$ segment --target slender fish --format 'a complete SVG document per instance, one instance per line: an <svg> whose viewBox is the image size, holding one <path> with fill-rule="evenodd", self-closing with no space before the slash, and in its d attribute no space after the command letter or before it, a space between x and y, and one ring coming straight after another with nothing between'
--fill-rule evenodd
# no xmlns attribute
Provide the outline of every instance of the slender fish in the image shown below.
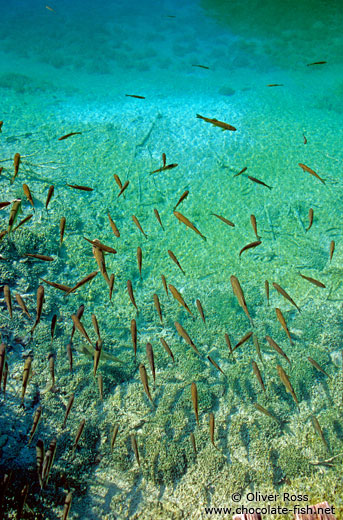
<svg viewBox="0 0 343 520"><path fill-rule="evenodd" d="M213 213L210 214L214 216L226 224L232 227L235 227L235 224L224 217Z"/></svg>
<svg viewBox="0 0 343 520"><path fill-rule="evenodd" d="M192 382L191 387L191 394L193 406L197 424L199 425L198 405L198 396L196 383Z"/></svg>
<svg viewBox="0 0 343 520"><path fill-rule="evenodd" d="M148 383L148 379L145 366L142 364L139 365L139 370L141 381L143 385L144 390L148 398L151 402L153 405L153 401L150 392Z"/></svg>
<svg viewBox="0 0 343 520"><path fill-rule="evenodd" d="M189 219L177 211L174 210L173 213L176 218L185 225L191 229L199 235L202 239L206 241L207 239L194 225L193 223L189 221Z"/></svg>
<svg viewBox="0 0 343 520"><path fill-rule="evenodd" d="M200 354L197 348L188 334L182 326L177 322L174 323L174 324L179 335L193 348L198 355L200 355Z"/></svg>
<svg viewBox="0 0 343 520"><path fill-rule="evenodd" d="M199 299L196 300L196 305L199 313L203 322L205 323L203 324L206 324L205 317L202 305Z"/></svg>
<svg viewBox="0 0 343 520"><path fill-rule="evenodd" d="M174 212L178 206L188 197L189 192L187 189L181 196L178 201L174 208Z"/></svg>
<svg viewBox="0 0 343 520"><path fill-rule="evenodd" d="M270 346L284 358L290 365L291 367L291 361L281 348L271 337L267 335L266 338L266 339Z"/></svg>
<svg viewBox="0 0 343 520"><path fill-rule="evenodd" d="M168 254L173 261L178 267L185 276L185 273L180 264L178 260L174 254L171 250L168 250Z"/></svg>
<svg viewBox="0 0 343 520"><path fill-rule="evenodd" d="M191 311L185 302L183 298L179 292L173 285L169 284L168 287L170 291L173 296L187 311L190 315L194 317L193 313Z"/></svg>
<svg viewBox="0 0 343 520"><path fill-rule="evenodd" d="M157 294L153 294L153 298L155 307L160 319L161 323L162 324L163 324L163 320L161 308L159 299Z"/></svg>
<svg viewBox="0 0 343 520"><path fill-rule="evenodd" d="M147 356L150 366L153 378L154 384L155 385L156 374L155 367L154 356L152 347L151 343L148 342L146 345L146 352Z"/></svg>
<svg viewBox="0 0 343 520"><path fill-rule="evenodd" d="M11 320L13 316L12 309L12 305L11 294L10 289L8 285L4 285L3 289L4 297L7 309L9 313Z"/></svg>
<svg viewBox="0 0 343 520"><path fill-rule="evenodd" d="M132 284L131 280L128 280L127 283L127 288L130 299L135 308L136 308L138 314L138 308L136 304L133 292Z"/></svg>
<svg viewBox="0 0 343 520"><path fill-rule="evenodd" d="M232 287L234 293L237 299L239 304L242 308L247 316L252 326L254 327L254 324L252 319L249 313L243 292L239 282L237 278L233 275L230 278L230 280Z"/></svg>
<svg viewBox="0 0 343 520"><path fill-rule="evenodd" d="M163 346L170 357L172 358L173 362L175 361L174 358L174 356L170 348L164 338L160 337L160 340Z"/></svg>
<svg viewBox="0 0 343 520"><path fill-rule="evenodd" d="M132 218L137 228L139 229L146 239L148 238L145 232L144 232L140 223L135 215L132 215Z"/></svg>
<svg viewBox="0 0 343 520"><path fill-rule="evenodd" d="M52 186L54 185L50 186L47 197L45 206L46 208L47 210L48 208L48 206L51 199L54 193L54 186Z"/></svg>
<svg viewBox="0 0 343 520"><path fill-rule="evenodd" d="M272 284L275 289L286 299L293 305L296 307L299 313L302 311L300 309L294 301L284 289L277 284L278 283L273 282Z"/></svg>
<svg viewBox="0 0 343 520"><path fill-rule="evenodd" d="M309 222L309 224L305 231L305 232L310 231L308 230L312 227L313 221L313 214L314 216L313 210L314 209L310 208L308 216Z"/></svg>
<svg viewBox="0 0 343 520"><path fill-rule="evenodd" d="M279 308L275 308L277 318L283 328L284 329L289 340L291 345L293 344L290 333L288 328L284 317L280 309Z"/></svg>
<svg viewBox="0 0 343 520"><path fill-rule="evenodd" d="M64 217L63 216L60 220L60 246L62 246L64 235L65 230L66 218Z"/></svg>
<svg viewBox="0 0 343 520"><path fill-rule="evenodd" d="M165 230L161 220L159 213L157 209L154 209L154 214L156 218L163 230L164 232Z"/></svg>
<svg viewBox="0 0 343 520"><path fill-rule="evenodd" d="M283 368L279 365L276 365L277 370L280 378L286 389L291 395L293 399L299 408L299 402L297 398L293 388L287 375Z"/></svg>

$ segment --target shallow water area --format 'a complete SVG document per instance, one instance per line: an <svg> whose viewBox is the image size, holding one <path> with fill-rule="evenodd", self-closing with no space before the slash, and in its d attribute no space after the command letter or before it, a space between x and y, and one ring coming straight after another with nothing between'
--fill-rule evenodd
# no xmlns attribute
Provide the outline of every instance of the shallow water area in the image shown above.
<svg viewBox="0 0 343 520"><path fill-rule="evenodd" d="M10 232L0 235L0 331L8 365L7 388L0 401L0 477L11 476L0 506L4 518L15 518L26 491L21 518L61 519L67 493L72 492L70 519L151 519L211 518L205 507L237 507L230 497L238 491L247 507L247 492L278 493L283 506L282 493L308 494L308 505L326 500L334 506L338 520L343 515L342 344L342 134L343 92L341 23L343 8L340 2L308 1L293 3L287 12L280 1L261 6L253 0L226 2L203 1L177 2L60 2L45 4L24 0L11 7L1 4L0 67L0 194L0 202L12 202L0 210L0 233L7 230L14 199L22 198L21 209ZM47 284L42 279L72 287L99 267L88 240L98 240L118 252L103 255L108 275L114 274L113 294L101 272L70 295ZM35 447L42 438L46 451L55 437L58 443L47 483L40 489ZM84 304L82 321L92 344L76 329L72 342L73 370L66 354L73 323L71 317ZM45 286L42 313L33 333L38 286ZM23 368L28 356L32 356L32 372L22 401ZM240 281L247 307L242 306L229 281L233 275ZM42 419L29 446L28 439L37 407L42 406ZM164 289L161 274L181 294L185 307ZM189 193L176 209L194 225L193 230L175 217L174 208L185 191ZM145 365L152 402L147 398L138 365ZM299 406L279 375L276 365L281 365L288 377ZM200 354L177 333L175 321L185 329ZM145 344L152 344L156 374L155 384ZM20 293L33 319L23 314L14 297ZM133 348L130 328L133 318L137 326L137 356ZM280 308L292 337L290 341L274 310ZM64 429L62 425L70 394L76 396ZM197 383L198 424L190 384ZM13 317L9 313L4 286L10 288ZM290 361L271 347L265 336L271 337ZM114 174L129 185L121 195ZM50 255L53 262L30 258L27 254ZM60 246L60 218L66 218L63 242ZM102 354L96 371L93 358L102 343ZM27 184L33 196L34 209L22 189ZM127 280L131 280L136 308L128 295ZM101 342L91 322L94 313L99 325ZM49 353L54 357L55 385L52 381ZM162 321L154 304L154 294L160 299ZM14 154L22 156L14 179ZM77 432L83 418L86 424L74 448ZM174 355L174 361L159 340L164 338ZM220 129L218 121L234 126L236 131ZM162 153L175 168L163 169ZM201 301L206 323L197 310L196 299ZM57 315L57 326L51 340L52 316ZM142 251L141 276L137 260L137 247ZM214 416L214 438L210 436L210 413ZM108 213L121 234L114 236ZM250 330L255 335L234 348ZM296 305L275 289L276 282ZM251 362L257 363L264 390ZM272 518L294 518L292 511ZM49 187L55 191L46 209ZM251 215L257 220L257 235L252 227ZM66 184L92 188L88 191L72 188ZM102 376L103 396L100 395L98 375ZM174 253L181 268L173 261L168 251ZM119 430L111 450L115 425ZM13 230L29 214L32 218ZM273 416L257 410L256 403ZM231 353L224 335L230 336ZM269 280L269 300L264 281ZM189 435L195 437L196 453ZM133 438L137 440L139 464ZM153 211L158 210L162 227Z"/></svg>

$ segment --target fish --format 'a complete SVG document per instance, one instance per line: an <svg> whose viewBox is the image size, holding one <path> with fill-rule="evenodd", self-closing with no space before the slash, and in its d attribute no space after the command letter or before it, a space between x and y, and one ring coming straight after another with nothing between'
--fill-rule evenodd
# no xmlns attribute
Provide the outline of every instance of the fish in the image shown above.
<svg viewBox="0 0 343 520"><path fill-rule="evenodd" d="M11 204L12 203L7 201L5 202L1 202L0 205L0 210L1 210Z"/></svg>
<svg viewBox="0 0 343 520"><path fill-rule="evenodd" d="M191 387L191 394L193 406L197 424L199 425L198 403L198 395L196 383L192 382Z"/></svg>
<svg viewBox="0 0 343 520"><path fill-rule="evenodd" d="M274 87L285 86L283 84L268 84L267 87Z"/></svg>
<svg viewBox="0 0 343 520"><path fill-rule="evenodd" d="M331 263L332 259L334 253L335 247L335 242L333 239L330 243L330 261Z"/></svg>
<svg viewBox="0 0 343 520"><path fill-rule="evenodd" d="M175 362L173 353L172 352L170 348L164 338L160 337L160 340L163 346L170 357L172 358L173 362Z"/></svg>
<svg viewBox="0 0 343 520"><path fill-rule="evenodd" d="M31 192L27 184L23 184L23 191L25 195L29 201L33 208L34 208L34 203Z"/></svg>
<svg viewBox="0 0 343 520"><path fill-rule="evenodd" d="M11 294L10 289L8 285L4 285L3 288L4 297L7 309L9 313L11 320L13 316L12 309L12 305Z"/></svg>
<svg viewBox="0 0 343 520"><path fill-rule="evenodd" d="M253 342L258 356L262 364L263 362L260 347L257 335L254 332L253 337Z"/></svg>
<svg viewBox="0 0 343 520"><path fill-rule="evenodd" d="M233 350L232 348L230 339L227 333L224 334L226 335L224 335L226 343L232 356L233 356Z"/></svg>
<svg viewBox="0 0 343 520"><path fill-rule="evenodd" d="M24 399L27 387L31 374L32 370L31 369L32 361L32 357L28 356L25 361L24 365L22 381L21 406L22 405L24 405Z"/></svg>
<svg viewBox="0 0 343 520"><path fill-rule="evenodd" d="M199 313L203 322L205 323L203 324L206 324L204 312L200 301L198 298L196 301L196 305Z"/></svg>
<svg viewBox="0 0 343 520"><path fill-rule="evenodd" d="M328 63L325 61L318 61L316 62L315 62L307 64L307 66L320 65Z"/></svg>
<svg viewBox="0 0 343 520"><path fill-rule="evenodd" d="M72 313L71 318L76 328L80 333L80 334L84 336L84 337L93 348L93 345L85 329L77 315L73 314Z"/></svg>
<svg viewBox="0 0 343 520"><path fill-rule="evenodd" d="M102 341L99 328L98 322L95 314L92 314L91 317L92 323L97 336L100 343Z"/></svg>
<svg viewBox="0 0 343 520"><path fill-rule="evenodd" d="M29 489L29 485L27 482L22 488L20 491L20 494L17 505L16 520L21 520L22 515L25 505Z"/></svg>
<svg viewBox="0 0 343 520"><path fill-rule="evenodd" d="M307 139L305 135L303 134L304 143L306 146L307 142Z"/></svg>
<svg viewBox="0 0 343 520"><path fill-rule="evenodd" d="M220 128L224 131L227 130L234 131L238 130L235 127L229 124L218 120L214 118L209 118L196 114L196 117L201 119L208 123L210 123L214 126L216 126Z"/></svg>
<svg viewBox="0 0 343 520"><path fill-rule="evenodd" d="M166 166L166 154L164 153L162 153L162 160L163 166Z"/></svg>
<svg viewBox="0 0 343 520"><path fill-rule="evenodd" d="M202 65L198 64L194 64L191 66L196 67L209 70L209 67L207 66Z"/></svg>
<svg viewBox="0 0 343 520"><path fill-rule="evenodd" d="M209 422L210 438L212 445L217 449L215 445L214 439L214 435L215 423L214 414L211 412L210 411L209 418Z"/></svg>
<svg viewBox="0 0 343 520"><path fill-rule="evenodd" d="M28 444L29 446L34 436L41 418L42 412L42 407L40 406L38 406L34 415L32 427L29 434Z"/></svg>
<svg viewBox="0 0 343 520"><path fill-rule="evenodd" d="M276 422L280 424L281 421L271 413L268 410L257 403L253 403L254 407L260 412L264 414L275 421Z"/></svg>
<svg viewBox="0 0 343 520"><path fill-rule="evenodd" d="M133 292L132 284L131 280L128 280L127 283L127 288L130 299L135 308L136 308L138 314L138 308L136 304Z"/></svg>
<svg viewBox="0 0 343 520"><path fill-rule="evenodd" d="M84 312L85 307L84 304L81 304L78 309L76 313L76 317L80 320ZM73 323L70 340L72 343L73 338L76 328L74 323Z"/></svg>
<svg viewBox="0 0 343 520"><path fill-rule="evenodd" d="M113 290L114 286L114 282L115 278L113 272L110 276L109 287L109 299L111 302Z"/></svg>
<svg viewBox="0 0 343 520"><path fill-rule="evenodd" d="M202 239L206 241L207 239L194 225L193 223L188 220L189 219L177 211L174 210L173 213L176 218L181 222L198 234Z"/></svg>
<svg viewBox="0 0 343 520"><path fill-rule="evenodd" d="M253 334L252 330L251 332L250 330L249 332L245 334L235 346L233 349L233 351L235 350L242 345L247 341L248 341Z"/></svg>
<svg viewBox="0 0 343 520"><path fill-rule="evenodd" d="M268 280L265 280L265 291L268 305L270 304L269 299L269 284Z"/></svg>
<svg viewBox="0 0 343 520"><path fill-rule="evenodd" d="M69 362L69 367L71 373L73 369L73 357L72 346L72 342L69 342L66 347L68 360Z"/></svg>
<svg viewBox="0 0 343 520"><path fill-rule="evenodd" d="M197 451L195 439L195 437L193 433L191 431L190 435L190 439L193 449L193 450L196 455Z"/></svg>
<svg viewBox="0 0 343 520"><path fill-rule="evenodd" d="M151 172L150 171L150 175L156 173L157 173L168 170L172 169L178 166L178 163L170 163L172 164L164 165L162 167L155 170Z"/></svg>
<svg viewBox="0 0 343 520"><path fill-rule="evenodd" d="M0 121L0 134L2 132L3 122L4 121Z"/></svg>
<svg viewBox="0 0 343 520"><path fill-rule="evenodd" d="M96 344L93 354L93 375L95 378L99 364L101 355L102 347L102 341L97 339Z"/></svg>
<svg viewBox="0 0 343 520"><path fill-rule="evenodd" d="M140 465L140 460L138 448L137 442L135 434L131 434L130 439L131 437L131 445L135 455L136 460L138 464L139 467Z"/></svg>
<svg viewBox="0 0 343 520"><path fill-rule="evenodd" d="M57 446L57 440L55 437L50 443L49 447L45 455L42 467L42 482L43 488L48 482L49 476L55 455Z"/></svg>
<svg viewBox="0 0 343 520"><path fill-rule="evenodd" d="M243 167L238 173L233 176L234 177L236 177L240 175L246 171L247 169L247 167Z"/></svg>
<svg viewBox="0 0 343 520"><path fill-rule="evenodd" d="M6 360L5 363L3 374L3 390L4 398L5 400L6 393L6 389L8 373L8 364Z"/></svg>
<svg viewBox="0 0 343 520"><path fill-rule="evenodd" d="M318 179L324 184L325 184L325 180L320 177L316 172L304 164L300 163L297 164L306 172L309 173L314 176Z"/></svg>
<svg viewBox="0 0 343 520"><path fill-rule="evenodd" d="M207 358L214 367L224 375L226 374L223 371L215 361L209 356L207 356Z"/></svg>
<svg viewBox="0 0 343 520"><path fill-rule="evenodd" d="M11 231L21 209L21 199L15 199L13 202L12 207L10 213L9 221L8 226L7 232L9 235Z"/></svg>
<svg viewBox="0 0 343 520"><path fill-rule="evenodd" d="M268 185L262 181L254 177L248 175L247 178L256 183L266 187L271 190L274 187L272 187Z"/></svg>
<svg viewBox="0 0 343 520"><path fill-rule="evenodd" d="M114 427L111 439L111 451L113 454L113 449L118 432L119 428L119 425L116 424Z"/></svg>
<svg viewBox="0 0 343 520"><path fill-rule="evenodd" d="M54 193L54 187L53 185L49 187L49 189L47 197L45 206L47 210L50 201Z"/></svg>
<svg viewBox="0 0 343 520"><path fill-rule="evenodd" d="M74 286L68 290L66 294L68 295L74 292L80 287L92 280L99 272L99 270L96 270L89 274L81 280Z"/></svg>
<svg viewBox="0 0 343 520"><path fill-rule="evenodd" d="M126 97L130 97L140 99L145 99L145 98L144 96L136 95L125 94Z"/></svg>
<svg viewBox="0 0 343 520"><path fill-rule="evenodd" d="M216 217L228 225L232 227L235 227L235 224L229 220L222 216L212 213L210 214Z"/></svg>
<svg viewBox="0 0 343 520"><path fill-rule="evenodd" d="M274 281L272 284L275 289L286 299L293 305L294 305L300 314L301 311L300 309L294 301L284 289L276 283Z"/></svg>
<svg viewBox="0 0 343 520"><path fill-rule="evenodd" d="M329 448L327 442L325 438L321 427L317 418L313 415L311 415L311 418L312 424L317 434L318 434L327 450L329 450Z"/></svg>
<svg viewBox="0 0 343 520"><path fill-rule="evenodd" d="M200 354L197 348L188 334L182 326L178 322L174 322L176 329L179 334L194 350L199 356Z"/></svg>
<svg viewBox="0 0 343 520"><path fill-rule="evenodd" d="M64 235L65 230L66 218L64 217L63 216L60 220L60 246L62 246Z"/></svg>
<svg viewBox="0 0 343 520"><path fill-rule="evenodd" d="M283 328L284 329L289 340L291 345L293 344L291 336L288 328L284 317L281 310L279 308L275 308L277 318Z"/></svg>
<svg viewBox="0 0 343 520"><path fill-rule="evenodd" d="M42 478L41 476L43 461L45 457L45 450L43 441L39 438L36 445L36 465L38 474L39 482L41 489L43 486Z"/></svg>
<svg viewBox="0 0 343 520"><path fill-rule="evenodd" d="M93 188L85 186L78 185L74 185L66 184L66 186L71 187L71 188L79 190L84 191L90 192L94 190Z"/></svg>
<svg viewBox="0 0 343 520"><path fill-rule="evenodd" d="M253 242L248 244L241 249L239 253L239 258L243 252L249 249L254 248L261 244L262 242L259 240Z"/></svg>
<svg viewBox="0 0 343 520"><path fill-rule="evenodd" d="M53 341L54 335L56 327L57 321L57 316L55 313L52 318L51 325L51 344Z"/></svg>
<svg viewBox="0 0 343 520"><path fill-rule="evenodd" d="M94 246L108 253L116 254L118 252L113 248L104 244L97 239L91 240L85 237L83 237L83 238Z"/></svg>
<svg viewBox="0 0 343 520"><path fill-rule="evenodd" d="M250 221L254 231L255 235L258 241L261 237L258 235L257 228L257 224L255 215L252 214L250 217Z"/></svg>
<svg viewBox="0 0 343 520"><path fill-rule="evenodd" d="M72 498L72 493L73 492L69 491L66 496L64 504L64 507L62 515L62 520L67 520L71 506Z"/></svg>
<svg viewBox="0 0 343 520"><path fill-rule="evenodd" d="M120 233L115 223L112 219L109 213L108 212L108 217L110 224L112 230L115 236L118 238L120 237Z"/></svg>
<svg viewBox="0 0 343 520"><path fill-rule="evenodd" d="M140 223L137 218L133 215L132 214L132 218L134 222L138 229L139 229L146 239L148 238L144 231L143 230Z"/></svg>
<svg viewBox="0 0 343 520"><path fill-rule="evenodd" d="M48 5L44 6L46 7L46 9L52 12L55 12L55 10L49 6Z"/></svg>
<svg viewBox="0 0 343 520"><path fill-rule="evenodd" d="M279 365L277 363L276 367L280 378L286 389L291 395L293 399L298 407L299 409L299 402L297 398L293 388L287 375L283 368Z"/></svg>
<svg viewBox="0 0 343 520"><path fill-rule="evenodd" d="M138 268L140 276L141 280L142 278L142 251L141 247L137 247L137 260Z"/></svg>
<svg viewBox="0 0 343 520"><path fill-rule="evenodd" d="M2 379L4 371L6 360L6 345L3 343L1 343L0 346L0 388L1 390Z"/></svg>
<svg viewBox="0 0 343 520"><path fill-rule="evenodd" d="M74 443L72 449L75 450L79 442L81 436L84 429L85 423L85 419L82 419L81 421L75 437Z"/></svg>
<svg viewBox="0 0 343 520"><path fill-rule="evenodd" d="M310 357L307 357L308 361L319 371L321 372L328 377L331 378L331 377L316 361Z"/></svg>
<svg viewBox="0 0 343 520"><path fill-rule="evenodd" d="M139 371L142 384L145 392L148 398L153 405L153 401L150 392L148 383L148 379L145 366L142 364L140 364L139 367Z"/></svg>
<svg viewBox="0 0 343 520"><path fill-rule="evenodd" d="M101 273L107 284L109 285L110 282L106 268L105 259L103 249L100 249L97 245L93 245L92 250L93 254L98 266Z"/></svg>
<svg viewBox="0 0 343 520"><path fill-rule="evenodd" d="M168 250L168 254L173 261L179 268L184 275L185 275L185 273L176 257L174 253L170 250Z"/></svg>
<svg viewBox="0 0 343 520"><path fill-rule="evenodd" d="M266 392L265 386L263 381L261 373L257 364L255 361L252 361L252 363L253 371L263 391Z"/></svg>
<svg viewBox="0 0 343 520"><path fill-rule="evenodd" d="M114 174L114 178L120 190L122 187L122 183L118 175L116 174ZM124 197L125 199L125 196Z"/></svg>
<svg viewBox="0 0 343 520"><path fill-rule="evenodd" d="M162 325L163 323L163 318L160 303L158 296L155 292L153 295L154 304L160 319L161 323Z"/></svg>
<svg viewBox="0 0 343 520"><path fill-rule="evenodd" d="M135 360L136 360L137 346L137 326L136 321L137 320L133 319L131 321L131 326L130 328L131 332L131 336L133 347Z"/></svg>
<svg viewBox="0 0 343 520"><path fill-rule="evenodd" d="M167 296L169 297L167 284L165 276L162 273L161 277L163 285L164 288Z"/></svg>
<svg viewBox="0 0 343 520"><path fill-rule="evenodd" d="M36 327L40 321L44 299L44 286L40 285L39 286L37 290L37 299L36 297L37 302L37 306L36 319L34 324L31 330L31 337Z"/></svg>
<svg viewBox="0 0 343 520"><path fill-rule="evenodd" d="M175 210L188 196L189 192L187 189L181 196L178 201L174 208L174 212Z"/></svg>
<svg viewBox="0 0 343 520"><path fill-rule="evenodd" d="M21 161L21 157L19 153L16 153L14 156L14 174L12 178L11 179L10 183L12 184L14 181L19 171L19 166Z"/></svg>
<svg viewBox="0 0 343 520"><path fill-rule="evenodd" d="M254 327L254 324L252 319L249 313L245 299L243 291L241 287L238 279L233 275L230 278L230 280L232 287L234 293L237 299L239 304L242 308L247 316L252 326Z"/></svg>
<svg viewBox="0 0 343 520"><path fill-rule="evenodd" d="M30 254L26 253L25 256L36 259L44 261L46 261L50 262L56 260L53 257L45 255L37 254Z"/></svg>
<svg viewBox="0 0 343 520"><path fill-rule="evenodd" d="M326 288L326 286L321 282L313 278L302 275L299 271L298 275L302 277L302 278L315 285L318 287L322 288Z"/></svg>
<svg viewBox="0 0 343 520"><path fill-rule="evenodd" d="M117 198L121 196L120 195L122 195L129 185L130 183L130 181L126 181L120 190L119 194L118 193Z"/></svg>
<svg viewBox="0 0 343 520"><path fill-rule="evenodd" d="M154 209L154 213L156 218L163 230L164 232L165 230L161 220L159 213L157 209Z"/></svg>
<svg viewBox="0 0 343 520"><path fill-rule="evenodd" d="M24 219L20 221L16 227L14 227L12 231L14 232L15 231L24 224L30 220L33 216L33 214L29 214L29 215L24 218Z"/></svg>
<svg viewBox="0 0 343 520"><path fill-rule="evenodd" d="M70 411L74 402L74 400L75 396L73 392L70 396L67 404L65 413L63 422L61 427L64 429L66 425L67 420L70 413Z"/></svg>
<svg viewBox="0 0 343 520"><path fill-rule="evenodd" d="M75 135L80 135L83 133L79 132L72 132L67 134L62 136L63 137L58 138L59 141L63 140Z"/></svg>
<svg viewBox="0 0 343 520"><path fill-rule="evenodd" d="M185 308L190 315L194 317L193 313L191 311L185 302L183 298L179 292L173 285L169 284L168 283L168 287L170 291L174 298L175 299Z"/></svg>
<svg viewBox="0 0 343 520"><path fill-rule="evenodd" d="M45 279L41 278L42 281L55 288L65 292L68 292L72 290L73 289L68 286L54 282L49 281Z"/></svg>
<svg viewBox="0 0 343 520"><path fill-rule="evenodd" d="M310 208L308 216L309 222L309 224L306 230L305 231L305 232L310 231L308 230L312 227L313 221L313 210L314 209Z"/></svg>
<svg viewBox="0 0 343 520"><path fill-rule="evenodd" d="M147 356L150 366L153 378L154 384L155 385L156 374L155 367L154 356L152 347L151 343L148 342L146 345L146 352Z"/></svg>
<svg viewBox="0 0 343 520"><path fill-rule="evenodd" d="M291 361L281 348L271 337L267 335L266 337L265 337L270 346L284 358L290 365L291 367Z"/></svg>

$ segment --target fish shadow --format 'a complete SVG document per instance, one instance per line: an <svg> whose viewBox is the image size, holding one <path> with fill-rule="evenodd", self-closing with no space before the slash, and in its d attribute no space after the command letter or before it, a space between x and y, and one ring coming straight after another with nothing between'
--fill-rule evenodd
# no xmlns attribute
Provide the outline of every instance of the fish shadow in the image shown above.
<svg viewBox="0 0 343 520"><path fill-rule="evenodd" d="M341 424L341 423L336 420L334 420L333 423L333 428L336 436L339 440L343 440L343 428Z"/></svg>

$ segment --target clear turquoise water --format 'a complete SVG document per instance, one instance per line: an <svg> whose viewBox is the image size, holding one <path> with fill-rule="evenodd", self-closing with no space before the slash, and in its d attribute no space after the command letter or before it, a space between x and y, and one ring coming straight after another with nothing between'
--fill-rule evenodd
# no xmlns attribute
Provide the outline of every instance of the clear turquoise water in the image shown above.
<svg viewBox="0 0 343 520"><path fill-rule="evenodd" d="M310 465L342 451L341 273L342 131L342 4L314 1L285 5L280 2L204 2L172 2L51 3L19 2L11 6L1 3L0 89L1 151L0 202L22 197L22 218L33 212L21 186L28 183L37 209L30 221L0 243L0 286L10 285L14 317L10 319L3 299L0 310L2 341L8 345L9 374L6 401L1 404L1 474L14 470L4 509L8 516L16 508L17 492L27 481L31 482L23 518L54 518L61 513L66 492L74 491L70 518L182 518L205 518L204 507L229 505L232 492L292 490L309 494L310 503L326 500L342 509L341 458L335 459L333 467ZM46 285L42 318L29 343L31 324L15 303L14 293L23 295L31 314L35 315L37 288L42 278L72 286L97 267L86 237L108 244L119 252L106 256L107 273L116 275L112 302L101 274L70 297ZM105 351L123 360L121 364L102 358L99 369L104 381L104 401L100 401L91 358L85 355L82 336L74 334L74 372L70 374L66 351L72 324L70 316L84 303L83 323L95 343L90 314L97 314ZM35 465L35 444L40 437L47 447L55 435L59 446L47 489L40 495ZM232 290L230 276L239 278L261 347L263 364L251 340L230 355L223 334L228 333L234 346L251 327ZM33 373L25 399L25 410L19 408L24 356L33 355ZM206 242L174 218L173 207L186 189L190 194L178 208L207 238ZM195 318L164 293L161 274L182 293ZM300 412L277 376L276 363L286 369L300 403ZM43 407L43 418L30 449L25 444L37 404ZM50 379L47 357L50 351L54 353L58 392L43 392ZM199 358L175 331L174 321L182 323L201 353ZM195 117L199 114L235 125L237 132L224 132ZM146 365L154 406L150 405L140 381L138 363ZM255 214L262 245L238 255L243 246L256 240L249 215ZM292 368L267 345L265 335L273 337L292 361ZM155 388L146 354L146 342L153 344L157 374ZM254 409L256 401L289 425L281 427ZM190 392L191 382L197 383L200 425L196 424ZM301 308L301 314L272 288L272 281L282 286ZM276 318L274 307L281 308L293 338L292 346ZM65 430L61 430L66 402L73 391L76 400ZM137 319L138 351L135 363L130 334L130 321ZM258 362L268 393L263 393L252 371L251 360ZM311 413L317 417L329 447L329 453L311 424ZM82 418L87 423L74 457L71 447ZM53 255L54 263L27 260L26 253ZM136 463L129 438L133 432L137 438L142 465ZM12 185L13 157L18 151L22 157L19 173ZM209 413L214 413L216 451L209 440ZM177 168L149 175L162 166L162 152ZM121 198L113 174L131 182ZM326 284L323 290L298 277L299 271ZM319 374L306 359L311 355L333 378ZM0 210L0 230L7 229L10 206ZM125 286L131 279L139 312L131 304ZM152 299L155 292L160 299L164 321L161 325ZM64 244L59 249L59 220L66 216ZM165 352L159 339L164 336L175 356L174 365ZM50 323L54 313L59 316L54 341L50 343ZM114 237L107 219L108 211L120 230L120 238ZM120 425L113 455L109 447L114 424ZM196 310L195 299L200 299L206 315L205 327ZM143 251L142 281L137 268L136 247ZM65 183L94 187L91 193L69 189ZM325 179L325 185L297 164L304 163ZM56 188L47 213L44 206L50 185ZM236 223L232 229L210 214L219 214ZM186 275L172 262L166 251L173 250ZM131 219L136 215L149 238L145 239ZM207 360L209 354L227 375L220 374ZM195 434L198 450L195 457L188 435ZM270 282L270 306L265 299L264 281ZM309 208L314 210L313 226L307 233ZM248 180L247 175L264 181L272 190ZM333 239L337 245L331 264L328 250ZM153 209L158 208L165 230L159 227ZM72 132L83 133L58 142L58 137ZM139 100L124 94L145 96ZM233 176L246 166L245 174ZM326 64L306 66L321 60Z"/></svg>

